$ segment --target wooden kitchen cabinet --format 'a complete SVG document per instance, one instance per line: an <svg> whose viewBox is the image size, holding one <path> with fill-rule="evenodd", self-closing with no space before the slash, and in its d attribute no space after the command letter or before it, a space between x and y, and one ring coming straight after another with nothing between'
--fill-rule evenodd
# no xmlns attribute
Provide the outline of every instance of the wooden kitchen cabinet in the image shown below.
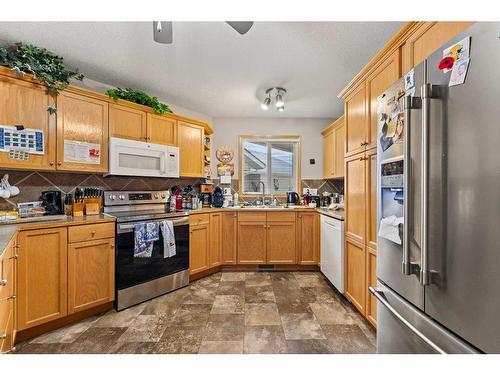
<svg viewBox="0 0 500 375"><path fill-rule="evenodd" d="M114 247L115 243L114 237L100 240L71 243L68 246L68 314L79 312L104 303L114 301L114 283L115 251Z"/></svg>
<svg viewBox="0 0 500 375"><path fill-rule="evenodd" d="M65 90L58 95L57 102L57 170L66 171L101 173L106 173L108 170L108 147L109 143L108 134L108 102ZM76 161L74 157L74 151L68 148L73 147L76 144L69 144L73 141L80 142L85 142L89 148L88 152L85 156L89 159L84 162Z"/></svg>
<svg viewBox="0 0 500 375"><path fill-rule="evenodd" d="M366 317L372 325L376 328L377 324L376 320L377 318L377 300L372 294L369 290L369 287L373 287L376 288L377 284L376 259L376 250L366 247L366 286L365 290L366 296Z"/></svg>
<svg viewBox="0 0 500 375"><path fill-rule="evenodd" d="M378 102L377 98L388 88L401 77L401 58L399 48L397 50L381 62L381 64L366 78L366 91L368 108L368 122L365 129L367 148L376 148L377 128L377 118Z"/></svg>
<svg viewBox="0 0 500 375"><path fill-rule="evenodd" d="M345 265L346 269L345 278L345 295L354 306L364 315L365 311L366 285L365 276L366 272L365 265L366 267L365 245L346 237L345 240Z"/></svg>
<svg viewBox="0 0 500 375"><path fill-rule="evenodd" d="M56 150L56 115L51 115L47 110L49 106L55 106L55 100L53 96L49 95L45 86L35 83L33 79L26 80L18 79L12 77L13 73L8 68L0 67L0 124L10 126L22 125L26 128L37 129L42 130L44 134L44 155L30 154L28 160L15 160L10 158L8 152L0 152L0 168L13 169L46 170L55 170Z"/></svg>
<svg viewBox="0 0 500 375"><path fill-rule="evenodd" d="M364 244L366 239L366 175L366 162L364 153L345 158L345 233L346 237L350 237L359 242Z"/></svg>
<svg viewBox="0 0 500 375"><path fill-rule="evenodd" d="M265 220L259 221L238 221L238 264L265 264L267 259L266 255L267 237L267 230L266 228L267 224Z"/></svg>
<svg viewBox="0 0 500 375"><path fill-rule="evenodd" d="M177 143L177 121L171 118L159 115L148 113L147 116L147 141L155 144L176 145Z"/></svg>
<svg viewBox="0 0 500 375"><path fill-rule="evenodd" d="M190 276L208 269L209 267L210 238L210 225L206 223L192 225L190 222L190 243L189 266L190 270L189 272Z"/></svg>
<svg viewBox="0 0 500 375"><path fill-rule="evenodd" d="M403 73L407 72L416 65L420 63L438 48L458 34L474 23L472 22L421 22L417 28L409 37L405 42L402 49L402 57Z"/></svg>
<svg viewBox="0 0 500 375"><path fill-rule="evenodd" d="M14 345L16 333L15 322L16 292L15 279L16 281L16 256L17 252L15 236L7 245L0 259L0 353L4 353L10 351Z"/></svg>
<svg viewBox="0 0 500 375"><path fill-rule="evenodd" d="M62 227L22 231L18 235L19 249L17 287L17 329L21 330L32 327L63 317L67 315L67 227Z"/></svg>
<svg viewBox="0 0 500 375"><path fill-rule="evenodd" d="M365 189L365 222L366 230L365 228L366 239L365 244L373 249L377 249L377 191L377 149L373 149L366 152L364 157L365 167L365 178L366 182Z"/></svg>
<svg viewBox="0 0 500 375"><path fill-rule="evenodd" d="M14 325L15 313L15 298L10 298L8 299L0 300L0 353L4 353L9 352L13 348L15 340L15 329Z"/></svg>
<svg viewBox="0 0 500 375"><path fill-rule="evenodd" d="M266 258L268 264L296 264L296 230L295 217L293 217L293 221L283 222L284 221L275 222L271 222L268 220L266 227L267 232L266 245ZM272 215L272 213L268 213L268 215Z"/></svg>
<svg viewBox="0 0 500 375"><path fill-rule="evenodd" d="M222 226L223 222L222 217L223 213L210 213L210 238L209 261L208 263L210 268L218 266L221 264L222 242Z"/></svg>
<svg viewBox="0 0 500 375"><path fill-rule="evenodd" d="M342 116L334 122L327 128L322 131L323 139L323 178L326 179L344 177L344 164L345 142L345 137L344 116Z"/></svg>
<svg viewBox="0 0 500 375"><path fill-rule="evenodd" d="M224 265L236 264L237 263L238 229L238 214L235 212L222 212L222 226L221 230L222 234L221 257L221 263Z"/></svg>
<svg viewBox="0 0 500 375"><path fill-rule="evenodd" d="M144 142L147 141L147 115L145 111L118 104L110 103L109 106L109 132L110 136Z"/></svg>
<svg viewBox="0 0 500 375"><path fill-rule="evenodd" d="M320 261L320 221L319 214L314 212L302 212L297 214L297 246L298 264L305 265L317 265Z"/></svg>
<svg viewBox="0 0 500 375"><path fill-rule="evenodd" d="M367 144L368 130L368 108L366 96L366 82L363 80L350 96L345 99L344 107L345 119L345 134L346 138L345 147L345 157L364 151Z"/></svg>
<svg viewBox="0 0 500 375"><path fill-rule="evenodd" d="M204 128L201 126L182 121L178 121L178 126L177 130L178 134L177 138L180 155L180 176L185 177L204 177Z"/></svg>

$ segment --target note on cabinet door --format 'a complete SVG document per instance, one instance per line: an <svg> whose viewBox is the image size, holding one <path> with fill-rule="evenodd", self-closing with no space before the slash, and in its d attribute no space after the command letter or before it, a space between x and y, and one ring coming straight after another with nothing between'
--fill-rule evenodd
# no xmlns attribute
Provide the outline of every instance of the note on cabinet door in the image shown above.
<svg viewBox="0 0 500 375"><path fill-rule="evenodd" d="M64 140L64 162L73 162L89 164L100 164L100 144L84 142L69 140Z"/></svg>

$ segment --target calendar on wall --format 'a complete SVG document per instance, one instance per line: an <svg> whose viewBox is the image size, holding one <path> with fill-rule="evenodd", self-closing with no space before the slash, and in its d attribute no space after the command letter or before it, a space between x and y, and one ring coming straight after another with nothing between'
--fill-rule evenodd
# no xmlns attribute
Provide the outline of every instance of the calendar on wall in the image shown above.
<svg viewBox="0 0 500 375"><path fill-rule="evenodd" d="M21 151L31 154L45 154L44 145L44 131L37 129L15 127L15 126L0 125L0 152Z"/></svg>

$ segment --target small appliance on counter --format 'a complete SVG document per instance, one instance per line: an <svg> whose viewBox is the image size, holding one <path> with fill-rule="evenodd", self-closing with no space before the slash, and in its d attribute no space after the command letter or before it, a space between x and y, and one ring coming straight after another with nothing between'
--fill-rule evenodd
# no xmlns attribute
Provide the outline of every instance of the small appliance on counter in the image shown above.
<svg viewBox="0 0 500 375"><path fill-rule="evenodd" d="M331 193L327 192L323 192L321 200L321 207L328 207L332 202L332 197Z"/></svg>
<svg viewBox="0 0 500 375"><path fill-rule="evenodd" d="M213 207L219 208L223 207L224 201L224 197L222 189L218 186L216 187L215 188L212 197L212 201Z"/></svg>
<svg viewBox="0 0 500 375"><path fill-rule="evenodd" d="M315 207L317 207L319 208L321 203L321 199L320 196L315 195L311 195L310 198L310 202L308 203L315 203Z"/></svg>
<svg viewBox="0 0 500 375"><path fill-rule="evenodd" d="M202 203L202 207L205 208L209 208L212 202L213 183L203 183L201 184L200 185L200 199Z"/></svg>
<svg viewBox="0 0 500 375"><path fill-rule="evenodd" d="M41 193L41 197L42 205L45 210L44 215L59 215L64 213L62 202L62 195L61 191L45 191Z"/></svg>
<svg viewBox="0 0 500 375"><path fill-rule="evenodd" d="M300 199L299 195L295 192L287 192L287 205L289 206L298 205L300 201Z"/></svg>

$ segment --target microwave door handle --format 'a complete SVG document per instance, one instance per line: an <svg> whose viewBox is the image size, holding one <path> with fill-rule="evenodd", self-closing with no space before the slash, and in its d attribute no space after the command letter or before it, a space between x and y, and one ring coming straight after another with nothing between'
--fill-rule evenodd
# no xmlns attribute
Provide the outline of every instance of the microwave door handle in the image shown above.
<svg viewBox="0 0 500 375"><path fill-rule="evenodd" d="M162 153L160 157L160 163L161 165L160 174L166 174L167 168L167 158L165 153Z"/></svg>
<svg viewBox="0 0 500 375"><path fill-rule="evenodd" d="M404 116L405 126L403 139L404 143L403 171L404 175L403 204L404 217L403 228L403 246L402 251L403 255L402 264L402 274L407 276L414 274L419 275L420 266L416 263L411 263L409 248L409 236L410 214L411 180L412 176L411 163L411 109L420 109L422 106L420 97L410 96L406 96L404 99Z"/></svg>

